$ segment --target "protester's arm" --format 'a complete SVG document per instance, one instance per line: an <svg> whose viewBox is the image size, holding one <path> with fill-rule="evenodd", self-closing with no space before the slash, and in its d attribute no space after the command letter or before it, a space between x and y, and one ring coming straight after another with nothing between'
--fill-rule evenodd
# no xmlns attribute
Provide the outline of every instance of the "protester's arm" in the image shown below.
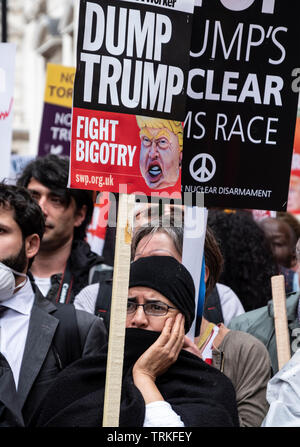
<svg viewBox="0 0 300 447"><path fill-rule="evenodd" d="M196 344L190 339L186 336L184 338L184 344L183 349L197 356L197 357L202 358L201 355L200 351Z"/></svg>
<svg viewBox="0 0 300 447"><path fill-rule="evenodd" d="M99 283L94 283L96 284L91 284L82 289L75 297L74 301L74 305L77 310L82 310L90 313L94 315L95 311L95 307L100 285Z"/></svg>
<svg viewBox="0 0 300 447"><path fill-rule="evenodd" d="M184 427L184 424L180 418L174 411L170 405L165 401L155 383L157 377L162 374L176 361L184 343L184 317L179 313L175 320L171 319L167 319L165 325L161 334L155 343L138 359L133 368L133 380L135 385L141 393L144 399L146 405L144 427L159 426L163 426Z"/></svg>
<svg viewBox="0 0 300 447"><path fill-rule="evenodd" d="M300 385L299 381L300 367L300 350L298 350L292 357L272 378L268 383L267 392L267 399L270 405L268 412L261 426L264 427L300 427Z"/></svg>
<svg viewBox="0 0 300 447"><path fill-rule="evenodd" d="M11 368L4 355L0 354L0 420L0 428L5 427L25 427L24 422L21 410L19 403L13 375Z"/></svg>
<svg viewBox="0 0 300 447"><path fill-rule="evenodd" d="M175 320L168 318L162 331L155 343L142 354L133 367L133 377L134 383L141 393L142 394L146 404L156 401L160 401L164 400L155 383L157 377L167 371L168 369L177 359L184 342L184 318L182 314L178 314Z"/></svg>
<svg viewBox="0 0 300 447"><path fill-rule="evenodd" d="M82 352L82 357L86 357L92 355L98 355L102 348L107 342L108 337L107 332L105 326L103 322L100 318L90 314L90 313L83 311L77 310L76 312L79 332L80 336Z"/></svg>
<svg viewBox="0 0 300 447"><path fill-rule="evenodd" d="M240 426L250 426L255 427L260 425L268 410L268 404L266 398L267 385L271 375L271 363L269 354L263 343L251 335L238 331L233 334L231 330L231 335L235 336L231 340L231 349L235 351L236 367L234 373L234 385L236 392L236 397L240 422ZM224 372L226 375L226 350L225 350Z"/></svg>
<svg viewBox="0 0 300 447"><path fill-rule="evenodd" d="M179 415L174 411L169 403L165 401L155 401L157 402L152 402L146 405L145 410L145 417L143 427L157 427L161 426L166 427L183 427L185 426Z"/></svg>

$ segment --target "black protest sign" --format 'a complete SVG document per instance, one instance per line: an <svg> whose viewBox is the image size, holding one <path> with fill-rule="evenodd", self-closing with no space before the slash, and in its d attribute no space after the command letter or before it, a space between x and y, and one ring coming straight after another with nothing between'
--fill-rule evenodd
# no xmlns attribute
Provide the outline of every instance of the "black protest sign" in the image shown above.
<svg viewBox="0 0 300 447"><path fill-rule="evenodd" d="M81 0L80 7L77 52L77 71L75 79L73 107L137 115L146 115L183 121L185 116L186 86L194 0L157 0L153 1L133 0L105 0L91 1Z"/></svg>
<svg viewBox="0 0 300 447"><path fill-rule="evenodd" d="M197 0L194 12L189 76L187 91L187 111L186 115L182 180L182 192L203 192L205 207L246 208L253 209L286 210L299 89L296 66L300 63L296 45L299 41L298 20L299 4L277 0Z"/></svg>

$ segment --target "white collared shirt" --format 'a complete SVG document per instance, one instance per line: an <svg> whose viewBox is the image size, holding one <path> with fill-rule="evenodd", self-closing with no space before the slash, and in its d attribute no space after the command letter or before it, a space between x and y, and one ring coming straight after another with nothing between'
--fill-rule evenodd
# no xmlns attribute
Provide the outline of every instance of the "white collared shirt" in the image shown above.
<svg viewBox="0 0 300 447"><path fill-rule="evenodd" d="M12 370L16 386L18 386L19 375L29 326L30 315L34 300L34 293L28 277L27 278L26 284L15 293L11 298L1 302L0 304L9 308L0 319L0 352L4 355Z"/></svg>

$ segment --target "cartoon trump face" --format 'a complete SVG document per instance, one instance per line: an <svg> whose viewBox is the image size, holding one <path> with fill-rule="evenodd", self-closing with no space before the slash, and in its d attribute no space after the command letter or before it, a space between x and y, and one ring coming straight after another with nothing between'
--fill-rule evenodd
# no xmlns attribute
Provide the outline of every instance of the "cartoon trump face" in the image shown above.
<svg viewBox="0 0 300 447"><path fill-rule="evenodd" d="M181 122L155 118L136 116L137 122L140 128L141 147L140 156L140 171L148 187L152 189L163 189L174 186L178 181L181 166L182 156L183 130Z"/></svg>

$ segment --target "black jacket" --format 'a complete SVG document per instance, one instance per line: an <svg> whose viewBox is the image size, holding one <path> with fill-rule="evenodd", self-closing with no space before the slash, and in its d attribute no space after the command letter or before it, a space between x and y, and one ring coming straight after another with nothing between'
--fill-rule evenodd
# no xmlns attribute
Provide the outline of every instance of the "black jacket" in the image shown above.
<svg viewBox="0 0 300 447"><path fill-rule="evenodd" d="M14 397L14 381L8 364L0 360L0 421L5 427L5 422L9 426L19 425L21 410L26 425L47 392L51 384L64 368L72 362L80 358L97 355L101 352L101 348L107 344L107 334L103 322L97 317L83 311L75 310L73 305L63 305L58 307L41 295L40 291L36 288L35 299L31 312L27 336L21 366L17 394L18 403ZM15 415L15 422L11 415ZM6 376L7 380L3 380Z"/></svg>
<svg viewBox="0 0 300 447"><path fill-rule="evenodd" d="M208 365L200 359L186 351L181 351L177 361L171 366L167 372L157 379L156 383L165 400L170 403L176 413L180 415L186 427L198 426L211 427L230 427L239 426L234 387L228 378L216 369ZM107 348L103 348L101 355L77 361L64 370L51 386L41 406L36 413L32 421L31 426L72 427L100 427L103 416L103 407L106 367L105 369ZM132 374L132 367L141 354L157 339L160 333L138 329L126 329L126 335L120 418L120 427L139 427L143 426L145 414L145 405L142 395L133 383Z"/></svg>
<svg viewBox="0 0 300 447"><path fill-rule="evenodd" d="M5 427L20 427L24 426L23 416L22 415L21 410L18 404L18 398L12 371L5 357L0 353L0 428Z"/></svg>

